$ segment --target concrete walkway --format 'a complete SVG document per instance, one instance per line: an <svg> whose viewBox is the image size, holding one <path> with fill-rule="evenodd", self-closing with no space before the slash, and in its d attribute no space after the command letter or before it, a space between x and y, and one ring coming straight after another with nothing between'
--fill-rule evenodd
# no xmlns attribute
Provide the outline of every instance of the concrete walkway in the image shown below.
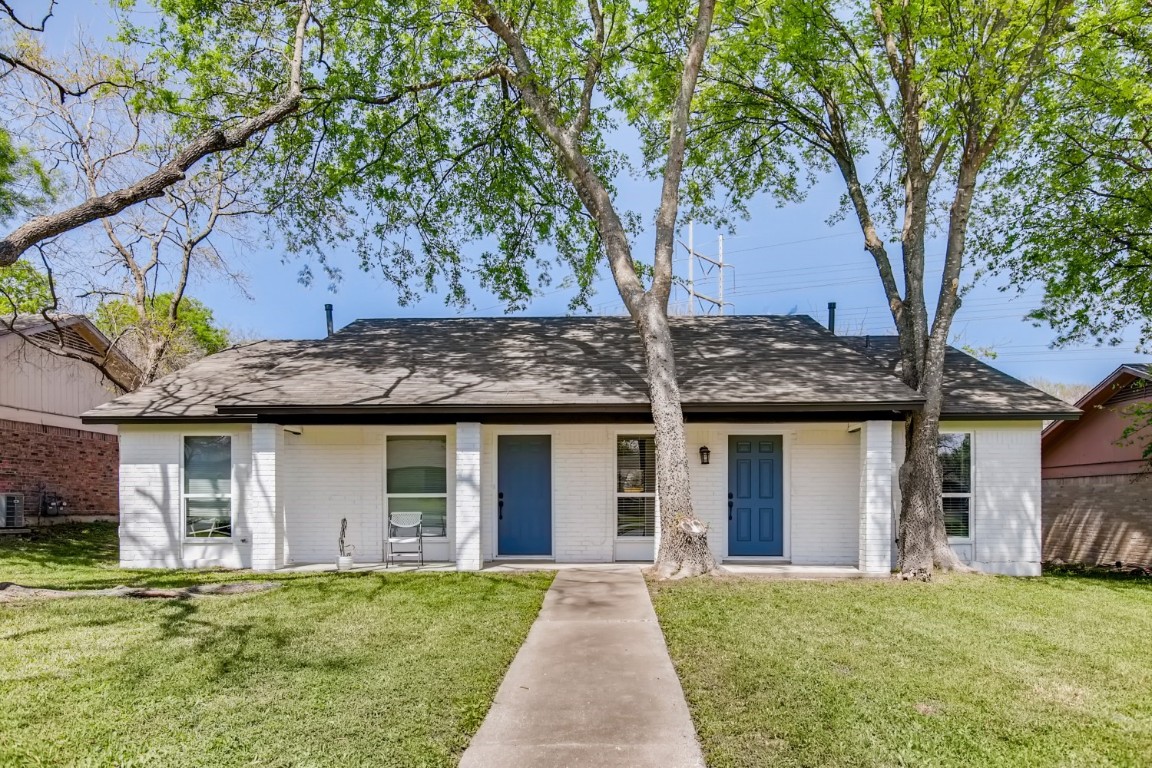
<svg viewBox="0 0 1152 768"><path fill-rule="evenodd" d="M561 570L545 597L542 610L500 686L491 710L461 760L461 768L633 767L696 768L704 765L683 693L669 657L641 572L638 567L618 566L613 568Z"/></svg>

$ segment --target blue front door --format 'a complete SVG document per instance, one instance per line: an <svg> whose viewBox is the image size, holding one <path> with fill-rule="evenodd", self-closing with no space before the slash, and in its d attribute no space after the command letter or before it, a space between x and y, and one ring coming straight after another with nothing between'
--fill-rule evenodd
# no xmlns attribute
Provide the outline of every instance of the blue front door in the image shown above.
<svg viewBox="0 0 1152 768"><path fill-rule="evenodd" d="M498 511L498 554L504 556L546 556L552 554L552 517L551 438L547 435L498 435L497 473Z"/></svg>
<svg viewBox="0 0 1152 768"><path fill-rule="evenodd" d="M729 485L728 502L729 556L743 556L778 557L783 555L782 478L782 436L729 436Z"/></svg>

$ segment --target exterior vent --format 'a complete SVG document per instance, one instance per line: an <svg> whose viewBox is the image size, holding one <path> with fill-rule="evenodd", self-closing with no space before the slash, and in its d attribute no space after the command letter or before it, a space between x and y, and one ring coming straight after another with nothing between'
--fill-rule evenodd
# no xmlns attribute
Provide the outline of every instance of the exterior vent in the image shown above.
<svg viewBox="0 0 1152 768"><path fill-rule="evenodd" d="M102 354L86 339L72 327L64 326L58 330L54 329L39 332L30 337L42 344L52 347L62 346L67 349L98 357Z"/></svg>
<svg viewBox="0 0 1152 768"><path fill-rule="evenodd" d="M0 494L0 528L24 528L24 498L22 494Z"/></svg>
<svg viewBox="0 0 1152 768"><path fill-rule="evenodd" d="M1152 399L1152 384L1142 380L1138 380L1126 386L1118 389L1112 394L1104 404L1106 406L1111 406L1124 404L1146 399Z"/></svg>

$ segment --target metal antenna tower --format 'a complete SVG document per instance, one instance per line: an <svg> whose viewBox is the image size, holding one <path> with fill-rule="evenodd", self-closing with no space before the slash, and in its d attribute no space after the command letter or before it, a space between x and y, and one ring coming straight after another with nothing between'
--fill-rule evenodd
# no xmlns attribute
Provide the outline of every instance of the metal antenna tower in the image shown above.
<svg viewBox="0 0 1152 768"><path fill-rule="evenodd" d="M688 315L695 316L699 307L703 315L723 315L728 307L735 313L735 304L724 300L725 281L725 269L731 269L731 287L735 289L735 266L724 263L723 235L718 235L717 257L713 258L695 250L693 221L688 221L688 243L681 240L680 244L687 250L688 271L686 288L688 295ZM717 283L716 296L701 293L696 290L695 274L698 261L702 278L709 281L715 275Z"/></svg>

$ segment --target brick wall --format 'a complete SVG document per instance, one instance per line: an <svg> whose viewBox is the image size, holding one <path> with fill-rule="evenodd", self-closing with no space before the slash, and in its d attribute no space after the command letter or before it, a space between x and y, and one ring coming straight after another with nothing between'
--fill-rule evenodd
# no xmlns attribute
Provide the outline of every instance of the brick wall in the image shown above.
<svg viewBox="0 0 1152 768"><path fill-rule="evenodd" d="M119 453L117 436L101 433L0 419L0 493L21 493L25 494L26 516L34 515L39 502L41 485L46 492L59 494L67 504L68 514L118 514L118 487Z"/></svg>
<svg viewBox="0 0 1152 768"><path fill-rule="evenodd" d="M1091 564L1107 564L1119 561L1129 564L1152 565L1152 474L1141 474L1047 479L1043 480L1043 556L1046 563L1055 560Z"/></svg>

